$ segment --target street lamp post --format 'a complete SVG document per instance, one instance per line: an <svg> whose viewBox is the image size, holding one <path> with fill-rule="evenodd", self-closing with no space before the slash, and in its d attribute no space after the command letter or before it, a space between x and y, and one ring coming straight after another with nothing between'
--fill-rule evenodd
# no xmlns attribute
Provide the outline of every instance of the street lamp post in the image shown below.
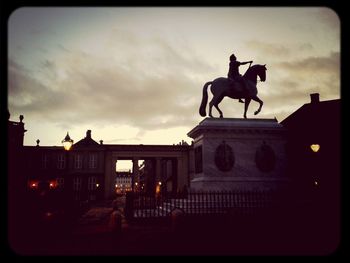
<svg viewBox="0 0 350 263"><path fill-rule="evenodd" d="M62 144L66 153L67 160L67 164L65 170L66 168L66 175L64 179L65 181L68 177L69 169L69 150L70 150L72 146L74 141L70 138L68 131L67 134L63 140L62 139Z"/></svg>
<svg viewBox="0 0 350 263"><path fill-rule="evenodd" d="M73 140L70 137L68 131L66 136L62 141L63 146L66 151L69 151L73 144Z"/></svg>

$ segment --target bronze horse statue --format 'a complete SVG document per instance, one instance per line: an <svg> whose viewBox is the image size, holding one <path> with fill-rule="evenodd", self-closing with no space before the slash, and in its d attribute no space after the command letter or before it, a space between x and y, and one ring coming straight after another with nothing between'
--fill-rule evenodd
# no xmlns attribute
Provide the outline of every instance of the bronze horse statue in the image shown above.
<svg viewBox="0 0 350 263"><path fill-rule="evenodd" d="M203 94L199 112L202 117L206 117L206 107L208 99L208 94L207 90L209 85L211 85L211 91L213 95L212 99L209 103L209 116L212 117L212 105L216 108L220 114L220 118L223 118L223 112L219 109L218 104L222 101L225 96L235 99L245 98L244 113L244 118L247 118L246 113L251 100L259 102L259 108L254 113L255 115L260 112L263 104L263 101L257 97L257 77L258 75L261 81L266 81L266 65L261 65L257 64L252 66L248 68L243 77L247 84L247 92L242 88L241 84L236 81L233 84L233 81L227 78L221 77L214 80L206 83L203 88Z"/></svg>

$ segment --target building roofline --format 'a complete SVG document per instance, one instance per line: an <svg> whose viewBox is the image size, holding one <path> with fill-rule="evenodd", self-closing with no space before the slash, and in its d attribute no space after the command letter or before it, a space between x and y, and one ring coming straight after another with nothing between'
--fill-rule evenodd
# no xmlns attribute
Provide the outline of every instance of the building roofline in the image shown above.
<svg viewBox="0 0 350 263"><path fill-rule="evenodd" d="M162 149L170 149L185 150L191 147L191 145L158 145L146 144L148 145L140 144L107 144L99 145L101 144L91 147L82 147L74 148L74 144L73 143L72 150L69 151L82 150L124 150L122 149L129 150L131 147L132 149L139 148L140 150L144 150L151 149L149 150ZM29 149L38 149L57 150L64 150L63 146L31 146L25 145L22 147Z"/></svg>
<svg viewBox="0 0 350 263"><path fill-rule="evenodd" d="M308 102L309 103L305 103L300 107L284 119L280 122L283 125L287 122L292 119L298 114L303 111L309 108L309 107L323 105L333 103L341 102L341 99L334 99L330 100L320 101L316 103Z"/></svg>

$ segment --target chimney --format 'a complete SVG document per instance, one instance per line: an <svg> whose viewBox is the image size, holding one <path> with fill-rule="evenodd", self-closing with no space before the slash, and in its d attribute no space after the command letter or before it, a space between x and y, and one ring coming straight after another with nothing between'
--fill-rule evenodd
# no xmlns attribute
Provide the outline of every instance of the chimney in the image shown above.
<svg viewBox="0 0 350 263"><path fill-rule="evenodd" d="M100 145L103 145L103 140L98 141L100 142Z"/></svg>
<svg viewBox="0 0 350 263"><path fill-rule="evenodd" d="M319 93L312 93L311 95L310 93L311 103L312 104L319 103L320 102L319 97Z"/></svg>
<svg viewBox="0 0 350 263"><path fill-rule="evenodd" d="M91 130L87 130L86 134L86 138L91 138Z"/></svg>

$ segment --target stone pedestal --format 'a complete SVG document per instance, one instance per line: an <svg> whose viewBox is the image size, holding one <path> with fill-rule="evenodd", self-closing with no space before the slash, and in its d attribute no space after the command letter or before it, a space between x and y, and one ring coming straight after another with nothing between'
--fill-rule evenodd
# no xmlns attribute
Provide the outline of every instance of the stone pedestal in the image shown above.
<svg viewBox="0 0 350 263"><path fill-rule="evenodd" d="M286 137L285 130L282 125L278 123L276 119L250 119L228 118L206 118L188 133L188 136L194 139L195 167L195 175L190 184L190 189L197 191L237 191L274 190L287 186L289 182L286 172L287 166L286 147Z"/></svg>

